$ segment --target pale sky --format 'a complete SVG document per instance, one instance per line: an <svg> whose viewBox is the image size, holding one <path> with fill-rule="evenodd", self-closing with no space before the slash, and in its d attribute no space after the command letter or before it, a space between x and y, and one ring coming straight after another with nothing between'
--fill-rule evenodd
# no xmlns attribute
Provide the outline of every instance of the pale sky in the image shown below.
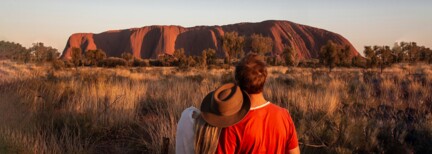
<svg viewBox="0 0 432 154"><path fill-rule="evenodd" d="M302 1L280 0L265 0L261 1L251 0L215 0L211 1L197 0L185 0L181 1L165 0L146 1L142 0L52 0L0 0L0 40L13 41L28 47L35 42L42 42L57 49L62 52L70 35L74 33L83 32L99 33L108 30L123 29L153 25L180 25L186 27L201 25L222 25L243 22L258 22L266 20L286 20L324 29L341 34L351 42L361 54L365 45L392 45L397 41L414 41L421 45L432 47L432 0L318 0Z"/></svg>

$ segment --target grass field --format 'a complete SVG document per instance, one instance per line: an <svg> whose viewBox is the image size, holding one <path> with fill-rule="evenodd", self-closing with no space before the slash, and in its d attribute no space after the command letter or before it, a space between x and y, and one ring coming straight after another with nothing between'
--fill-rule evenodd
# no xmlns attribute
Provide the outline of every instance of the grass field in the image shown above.
<svg viewBox="0 0 432 154"><path fill-rule="evenodd" d="M175 131L181 111L190 106L198 106L204 96L223 83L233 81L233 70L211 70L193 69L186 71L180 71L175 68L94 68L90 67L75 69L52 70L50 65L18 64L8 61L0 61L0 135L0 152L27 153L165 153L165 144L169 146L168 153L174 153ZM414 65L398 64L379 73L379 70L348 69L337 68L329 74L327 69L269 67L269 75L264 92L267 99L289 110L295 122L302 152L307 153L376 153L400 151L412 151L416 153L432 153L432 66L420 64Z"/></svg>

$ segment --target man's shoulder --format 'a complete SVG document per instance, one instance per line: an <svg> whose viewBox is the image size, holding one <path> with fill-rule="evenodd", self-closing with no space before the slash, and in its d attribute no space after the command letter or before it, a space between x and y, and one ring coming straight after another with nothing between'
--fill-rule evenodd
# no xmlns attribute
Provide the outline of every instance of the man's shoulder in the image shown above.
<svg viewBox="0 0 432 154"><path fill-rule="evenodd" d="M250 116L255 117L255 115L261 115L257 117L266 117L279 118L283 118L288 116L288 110L277 105L272 103L270 103L264 107L260 109L254 110L253 114Z"/></svg>
<svg viewBox="0 0 432 154"><path fill-rule="evenodd" d="M281 118L291 120L291 116L288 110L289 109L283 108L275 104L272 104L271 109L270 109L273 115L281 117Z"/></svg>
<svg viewBox="0 0 432 154"><path fill-rule="evenodd" d="M279 113L287 113L287 109L281 107L275 104L271 103L268 105L268 110L272 111L270 112Z"/></svg>
<svg viewBox="0 0 432 154"><path fill-rule="evenodd" d="M252 109L248 114L242 121L246 122L244 123L248 123L251 121L261 120L268 119L285 119L289 118L289 115L288 110L277 105L272 103L269 103L264 106L257 109Z"/></svg>

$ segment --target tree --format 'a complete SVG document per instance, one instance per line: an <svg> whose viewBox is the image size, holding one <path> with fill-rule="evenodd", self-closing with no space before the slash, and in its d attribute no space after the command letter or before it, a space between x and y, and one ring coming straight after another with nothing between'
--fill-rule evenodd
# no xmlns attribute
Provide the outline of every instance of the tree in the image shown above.
<svg viewBox="0 0 432 154"><path fill-rule="evenodd" d="M398 54L398 60L402 58L399 58L403 56L403 58L407 61L411 63L415 63L419 61L426 62L430 61L429 60L429 52L431 52L430 48L426 48L425 46L418 46L416 42L400 42L400 47L402 52L399 56Z"/></svg>
<svg viewBox="0 0 432 154"><path fill-rule="evenodd" d="M320 63L328 67L330 72L331 72L334 67L339 63L339 60L337 48L336 44L334 44L331 40L327 42L327 44L322 47L319 54Z"/></svg>
<svg viewBox="0 0 432 154"><path fill-rule="evenodd" d="M378 47L378 51L376 51L379 58L379 62L381 70L381 74L383 72L384 68L390 66L393 62L393 58L391 50L389 46L384 46L379 48Z"/></svg>
<svg viewBox="0 0 432 154"><path fill-rule="evenodd" d="M288 66L292 66L296 67L297 66L299 61L298 60L298 55L297 53L292 47L286 46L283 50L282 56L284 60L286 65Z"/></svg>
<svg viewBox="0 0 432 154"><path fill-rule="evenodd" d="M368 68L377 66L378 62L378 60L377 56L375 52L372 48L371 46L365 46L364 53L366 57L366 64Z"/></svg>
<svg viewBox="0 0 432 154"><path fill-rule="evenodd" d="M50 47L51 46L46 47L43 43L39 42L37 43L33 43L33 45L30 49L29 47L30 52L33 52L35 56L35 60L38 62L43 62L48 61L50 62L58 58L60 54L57 50L57 49Z"/></svg>
<svg viewBox="0 0 432 154"><path fill-rule="evenodd" d="M427 59L427 62L430 64L432 64L432 50L428 49L427 56L426 55Z"/></svg>
<svg viewBox="0 0 432 154"><path fill-rule="evenodd" d="M396 42L395 44L394 42L394 44L391 50L392 50L392 54L394 55L394 58L393 58L395 62L400 63L406 61L407 58L405 57L407 57L403 51L401 46Z"/></svg>
<svg viewBox="0 0 432 154"><path fill-rule="evenodd" d="M423 46L421 46L419 50L418 59L420 61L427 62L428 60L428 52L430 52L430 49Z"/></svg>
<svg viewBox="0 0 432 154"><path fill-rule="evenodd" d="M419 59L419 47L418 47L416 42L410 42L412 43L408 43L408 45L404 47L407 49L408 49L408 57L410 62L413 63L417 62Z"/></svg>
<svg viewBox="0 0 432 154"><path fill-rule="evenodd" d="M24 47L21 44L12 42L4 41L0 41L0 59L4 59L3 58L7 59L11 59L19 61L23 61L26 63L32 59L32 55L29 50L28 50Z"/></svg>
<svg viewBox="0 0 432 154"><path fill-rule="evenodd" d="M29 50L25 50L21 52L19 60L20 58L21 60L21 55L22 57L22 58L24 62L25 63L29 63L27 62L33 61L31 60L35 57L34 56Z"/></svg>
<svg viewBox="0 0 432 154"><path fill-rule="evenodd" d="M216 51L214 49L210 48L203 50L201 58L202 64L204 66L210 65L214 65L216 62Z"/></svg>
<svg viewBox="0 0 432 154"><path fill-rule="evenodd" d="M106 54L103 50L99 49L95 50L89 50L86 52L85 53L85 58L87 62L88 65L95 66L101 61L106 58Z"/></svg>
<svg viewBox="0 0 432 154"><path fill-rule="evenodd" d="M175 63L176 63L175 65L179 66L183 66L187 65L187 59L188 61L187 57L188 58L185 54L185 52L183 48L179 48L181 49L177 49L175 50L173 55L175 59Z"/></svg>
<svg viewBox="0 0 432 154"><path fill-rule="evenodd" d="M267 53L271 52L273 49L273 40L269 37L265 37L260 34L252 34L249 40L250 45L251 49L251 52L254 52L258 54L263 56Z"/></svg>
<svg viewBox="0 0 432 154"><path fill-rule="evenodd" d="M356 55L358 56L354 56L351 61L353 62L351 62L354 67L366 68L365 67L365 63L362 59L360 55Z"/></svg>
<svg viewBox="0 0 432 154"><path fill-rule="evenodd" d="M392 53L392 51L389 46L375 46L372 48L369 46L365 46L365 50L364 52L368 61L368 66L370 67L374 67L379 66L381 70L381 74L382 73L384 69L394 63L394 57L395 57Z"/></svg>
<svg viewBox="0 0 432 154"><path fill-rule="evenodd" d="M349 45L345 45L344 47L339 49L340 52L338 53L339 63L338 65L341 66L350 67L352 63L351 58L352 60L351 55L351 47Z"/></svg>
<svg viewBox="0 0 432 154"><path fill-rule="evenodd" d="M71 59L71 60L75 67L77 70L77 68L82 62L82 52L81 48L77 48L76 47L72 48Z"/></svg>
<svg viewBox="0 0 432 154"><path fill-rule="evenodd" d="M245 41L244 36L239 36L237 32L226 32L222 38L222 46L225 53L226 58L226 62L229 64L231 64L231 59L234 58L239 58L244 54L243 49Z"/></svg>

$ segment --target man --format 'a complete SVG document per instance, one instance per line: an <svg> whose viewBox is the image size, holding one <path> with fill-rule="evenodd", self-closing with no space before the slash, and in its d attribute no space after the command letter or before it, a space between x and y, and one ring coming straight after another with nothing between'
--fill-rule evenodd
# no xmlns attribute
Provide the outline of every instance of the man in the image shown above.
<svg viewBox="0 0 432 154"><path fill-rule="evenodd" d="M251 103L251 107L249 113L239 122L234 125L224 128L221 133L216 154L217 153L273 153L286 153L295 154L300 153L298 146L297 136L294 124L287 110L269 102L263 97L263 88L266 80L267 74L266 64L258 54L247 54L237 65L235 69L235 78L237 83L241 89L246 91L249 95Z"/></svg>

